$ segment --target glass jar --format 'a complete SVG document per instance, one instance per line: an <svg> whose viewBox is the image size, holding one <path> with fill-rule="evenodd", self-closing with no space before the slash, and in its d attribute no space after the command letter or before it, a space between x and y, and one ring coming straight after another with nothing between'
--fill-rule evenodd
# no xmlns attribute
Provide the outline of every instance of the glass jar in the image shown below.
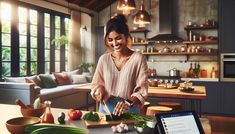
<svg viewBox="0 0 235 134"><path fill-rule="evenodd" d="M51 112L51 101L45 101L44 103L46 106L46 110L44 114L43 115L41 122L44 123L50 123L54 124L54 118Z"/></svg>

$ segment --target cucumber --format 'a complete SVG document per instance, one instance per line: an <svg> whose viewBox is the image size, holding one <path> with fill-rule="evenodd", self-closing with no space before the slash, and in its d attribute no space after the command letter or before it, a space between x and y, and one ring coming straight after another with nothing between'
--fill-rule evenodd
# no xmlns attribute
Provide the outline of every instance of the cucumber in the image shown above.
<svg viewBox="0 0 235 134"><path fill-rule="evenodd" d="M119 116L112 114L112 116L110 115L105 115L104 120L107 121L113 121L122 119L122 116Z"/></svg>

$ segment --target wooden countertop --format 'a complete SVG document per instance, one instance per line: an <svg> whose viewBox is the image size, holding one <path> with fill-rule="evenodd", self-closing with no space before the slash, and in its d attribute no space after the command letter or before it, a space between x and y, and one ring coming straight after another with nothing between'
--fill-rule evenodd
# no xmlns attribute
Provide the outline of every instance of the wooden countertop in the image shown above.
<svg viewBox="0 0 235 134"><path fill-rule="evenodd" d="M149 87L148 92L148 96L151 97L157 97L170 98L174 98L191 99L205 99L206 97L206 87L204 86L193 86L195 90L192 92L182 92L176 88L174 89L166 89L162 87ZM90 92L91 88L92 88L91 85L85 85L87 86L82 86L74 88L74 90L77 90L83 92Z"/></svg>

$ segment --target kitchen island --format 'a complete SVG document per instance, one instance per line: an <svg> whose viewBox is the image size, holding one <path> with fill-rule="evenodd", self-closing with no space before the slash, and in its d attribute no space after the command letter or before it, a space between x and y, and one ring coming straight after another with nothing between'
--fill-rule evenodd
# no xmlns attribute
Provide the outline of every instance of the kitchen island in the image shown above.
<svg viewBox="0 0 235 134"><path fill-rule="evenodd" d="M9 134L9 133L5 125L5 122L10 119L13 118L18 117L22 117L22 115L20 111L20 106L16 105L14 105L0 104L1 114L2 116L0 122L0 129L1 134ZM68 109L64 109L52 108L51 110L55 120L55 123L58 124L57 119L59 115L60 112L64 112L66 115L66 119L65 117L66 123L67 125L71 125L73 126L80 127L84 128L85 126L83 121L81 120L73 121L68 119L67 112L68 114ZM101 133L109 134L113 134L113 133L110 127L99 127L101 128L96 128L88 129L90 134L103 134ZM209 134L211 130L209 129L211 128L209 124L204 124L204 122L202 122L203 127L206 132L206 134L208 133ZM137 132L133 130L128 132L126 133L128 134L137 134Z"/></svg>

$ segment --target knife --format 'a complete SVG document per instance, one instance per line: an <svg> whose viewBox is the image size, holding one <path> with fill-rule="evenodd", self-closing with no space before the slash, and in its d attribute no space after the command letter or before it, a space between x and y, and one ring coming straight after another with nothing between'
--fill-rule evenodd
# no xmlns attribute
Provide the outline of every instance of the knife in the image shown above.
<svg viewBox="0 0 235 134"><path fill-rule="evenodd" d="M108 107L107 106L105 101L104 100L101 104L103 105L104 111L111 117L112 121L113 119L112 115Z"/></svg>

